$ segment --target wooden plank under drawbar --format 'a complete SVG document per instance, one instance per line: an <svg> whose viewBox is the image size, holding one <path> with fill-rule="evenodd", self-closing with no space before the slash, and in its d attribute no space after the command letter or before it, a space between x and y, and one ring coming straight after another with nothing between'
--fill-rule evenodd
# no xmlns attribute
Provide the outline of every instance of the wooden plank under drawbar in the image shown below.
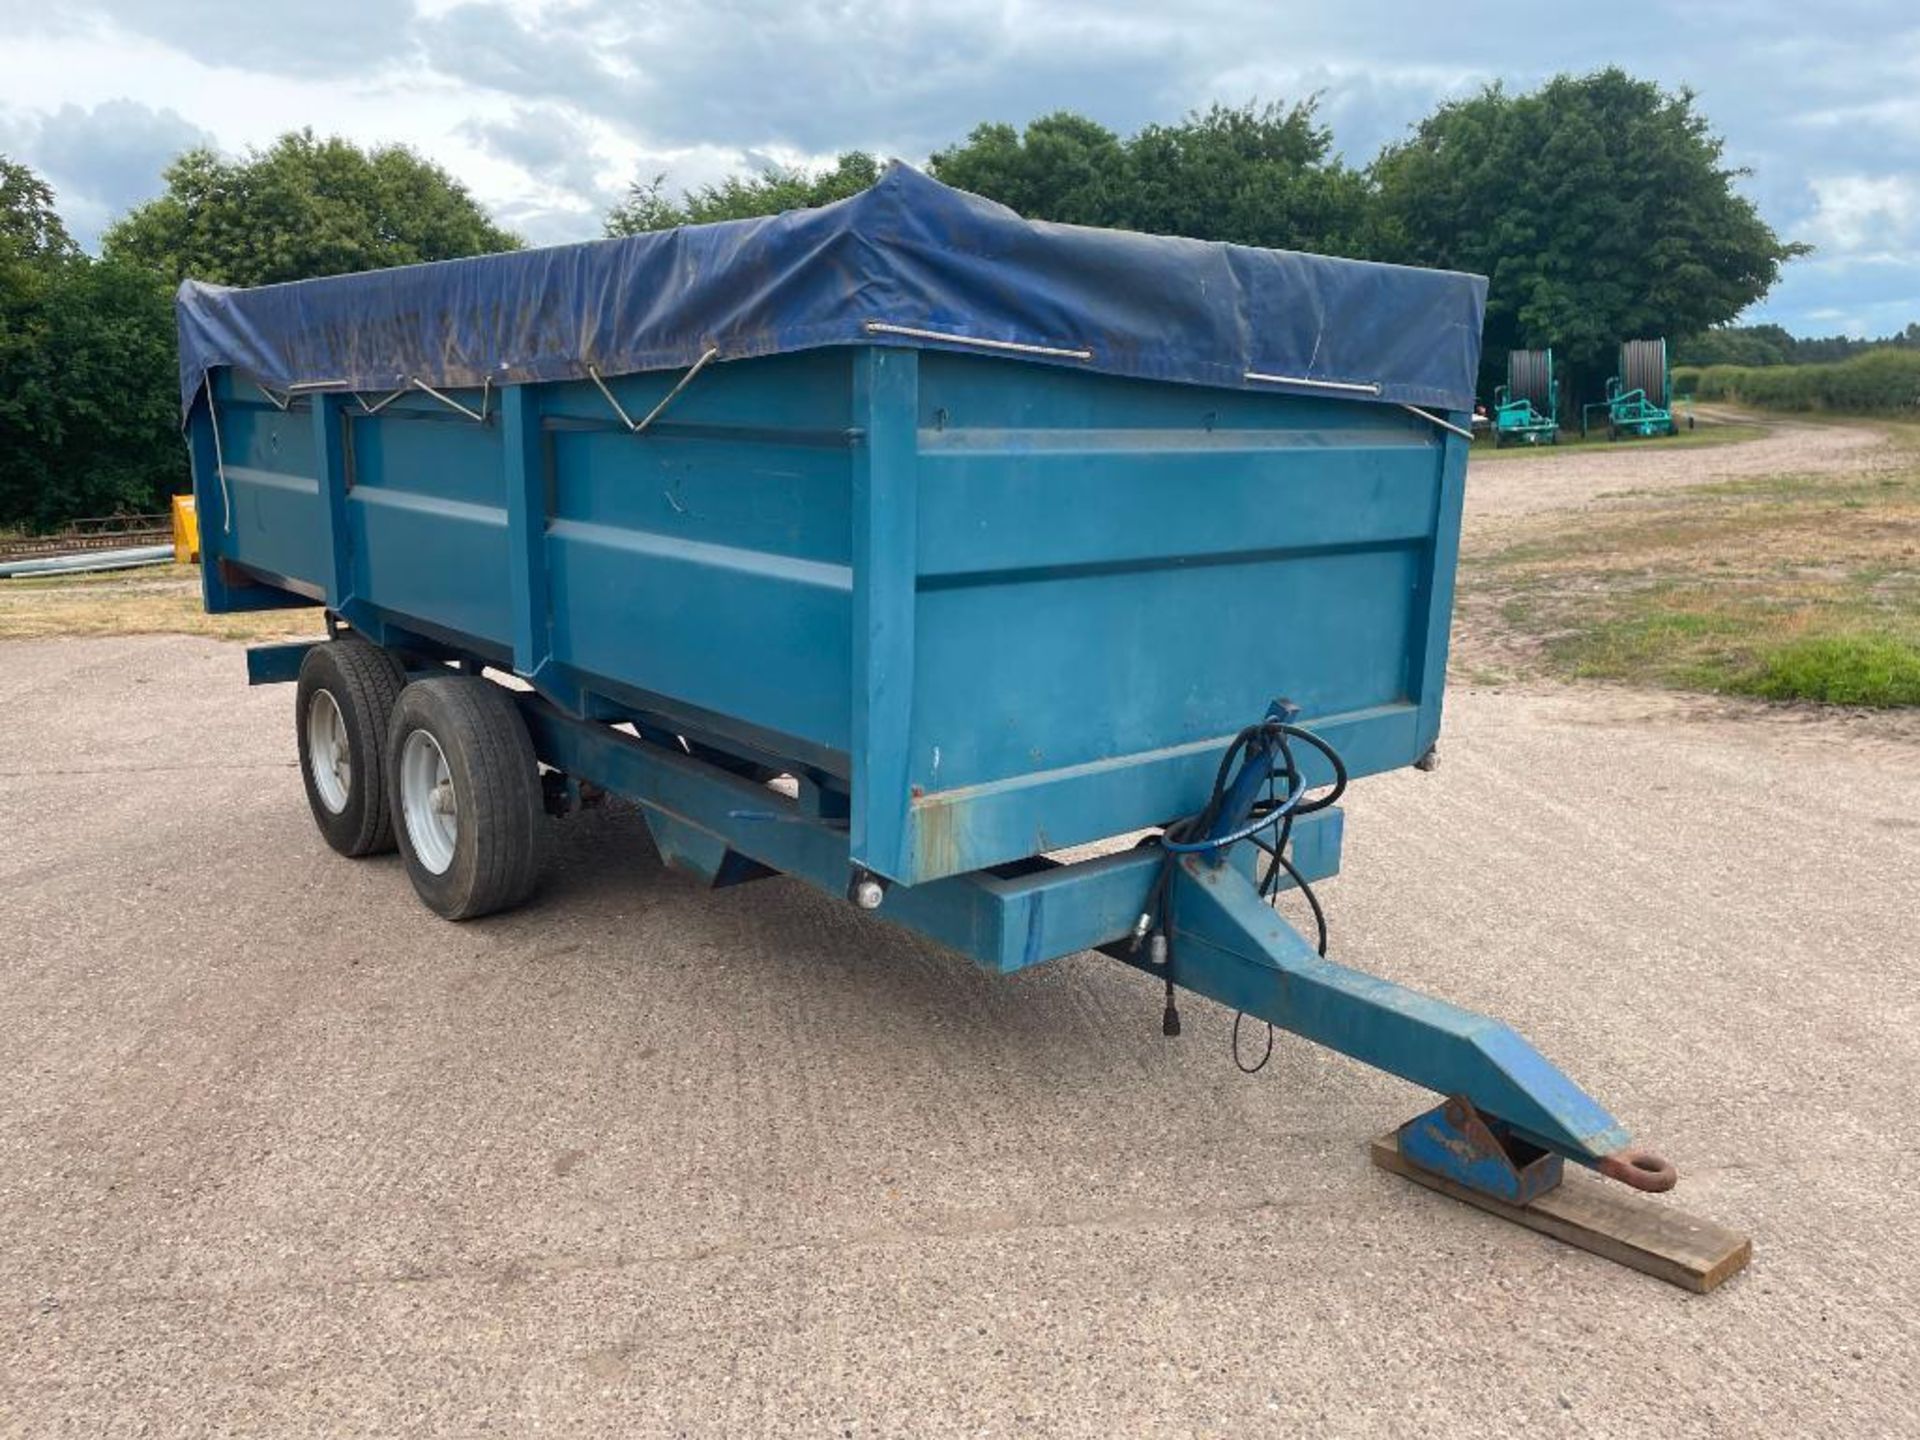
<svg viewBox="0 0 1920 1440"><path fill-rule="evenodd" d="M1748 1264L1752 1250L1750 1238L1638 1194L1619 1184L1577 1174L1570 1164L1563 1183L1525 1205L1516 1205L1471 1189L1415 1165L1401 1156L1397 1130L1374 1139L1369 1150L1375 1165L1504 1218L1699 1294L1709 1292Z"/></svg>

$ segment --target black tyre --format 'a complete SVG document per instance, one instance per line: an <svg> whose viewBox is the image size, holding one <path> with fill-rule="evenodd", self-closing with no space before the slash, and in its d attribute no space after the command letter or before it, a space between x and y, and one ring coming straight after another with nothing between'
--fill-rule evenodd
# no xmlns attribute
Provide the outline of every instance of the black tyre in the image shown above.
<svg viewBox="0 0 1920 1440"><path fill-rule="evenodd" d="M395 836L415 891L429 908L450 921L475 918L517 905L530 895L539 877L544 811L541 782L532 743L515 703L503 688L479 676L448 676L416 681L401 691L388 731L386 776Z"/></svg>
<svg viewBox="0 0 1920 1440"><path fill-rule="evenodd" d="M315 822L330 846L344 856L359 857L395 848L386 790L385 746L389 722L406 677L400 665L387 651L362 638L349 635L312 647L302 661L296 689L296 733L304 787Z"/></svg>

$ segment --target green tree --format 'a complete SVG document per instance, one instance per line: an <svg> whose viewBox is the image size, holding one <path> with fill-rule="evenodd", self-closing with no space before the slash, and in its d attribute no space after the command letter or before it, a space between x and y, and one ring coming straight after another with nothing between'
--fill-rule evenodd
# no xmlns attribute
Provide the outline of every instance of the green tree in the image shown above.
<svg viewBox="0 0 1920 1440"><path fill-rule="evenodd" d="M47 475L32 515L35 525L48 528L74 516L163 510L171 493L186 488L189 472L179 425L177 343L170 285L146 269L121 262L83 258L61 268L50 293L45 362L56 382L57 446L47 458Z"/></svg>
<svg viewBox="0 0 1920 1440"><path fill-rule="evenodd" d="M1363 254L1367 244L1369 194L1366 179L1331 154L1331 133L1317 121L1315 100L1291 104L1214 105L1172 125L1151 125L1124 139L1082 116L1062 111L1034 121L1021 132L1002 122L977 126L963 143L933 155L929 168L943 182L995 199L1029 218L1338 254Z"/></svg>
<svg viewBox="0 0 1920 1440"><path fill-rule="evenodd" d="M165 171L166 193L130 212L106 231L102 250L108 259L141 265L175 282L188 277L232 285L255 285L516 249L520 240L495 225L465 189L444 170L402 146L359 147L339 137L318 139L308 130L283 135L272 147L232 161L204 148L183 154Z"/></svg>
<svg viewBox="0 0 1920 1440"><path fill-rule="evenodd" d="M1722 164L1722 144L1695 109L1691 91L1670 94L1614 68L1583 77L1561 76L1530 94L1511 95L1496 85L1471 98L1441 106L1406 143L1387 149L1371 168L1378 194L1379 243L1389 259L1479 272L1491 277L1484 345L1490 371L1503 369L1507 350L1549 345L1583 372L1586 387L1609 373L1618 341L1637 336L1686 336L1729 321L1769 290L1783 262L1806 250L1781 240L1733 187L1740 172Z"/></svg>
<svg viewBox="0 0 1920 1440"><path fill-rule="evenodd" d="M78 251L55 209L53 191L43 178L27 166L0 153L0 252L28 260L70 257Z"/></svg>
<svg viewBox="0 0 1920 1440"><path fill-rule="evenodd" d="M1673 348L1672 363L1699 366L1718 365L1767 366L1789 363L1797 341L1781 327L1773 325L1745 326L1726 325L1715 327L1677 342Z"/></svg>
<svg viewBox="0 0 1920 1440"><path fill-rule="evenodd" d="M158 508L186 478L185 454L177 431L174 327L168 283L151 272L121 263L93 260L77 251L55 211L50 187L25 167L0 159L0 524L48 529L76 516Z"/></svg>
<svg viewBox="0 0 1920 1440"><path fill-rule="evenodd" d="M996 200L1028 218L1095 226L1129 226L1138 207L1127 146L1117 135L1084 116L1062 111L1033 120L1022 132L1003 122L978 125L962 143L932 155L929 168L941 182Z"/></svg>
<svg viewBox="0 0 1920 1440"><path fill-rule="evenodd" d="M1920 322L1909 323L1902 331L1878 339L1840 335L1825 337L1795 337L1779 325L1719 326L1678 343L1674 363L1698 366L1730 365L1750 368L1783 365L1835 364L1876 349L1920 350Z"/></svg>
<svg viewBox="0 0 1920 1440"><path fill-rule="evenodd" d="M40 439L56 428L55 393L44 359L49 313L48 296L60 262L73 248L52 206L52 193L43 180L26 167L0 156L0 527L22 524L32 516L44 467L37 452Z"/></svg>
<svg viewBox="0 0 1920 1440"><path fill-rule="evenodd" d="M1368 250L1370 194L1365 176L1345 166L1331 151L1332 133L1316 119L1317 101L1311 99L1290 105L1213 106L1173 126L1148 125L1127 143L1134 195L1129 216L1133 228L1257 246L1359 256Z"/></svg>
<svg viewBox="0 0 1920 1440"><path fill-rule="evenodd" d="M736 176L686 192L677 203L666 196L664 175L631 185L626 198L612 209L605 221L605 234L614 236L669 229L682 225L753 217L818 206L855 195L875 183L883 167L878 157L867 152L849 151L838 156L834 165L817 173L794 167L768 167L751 176Z"/></svg>
<svg viewBox="0 0 1920 1440"><path fill-rule="evenodd" d="M1022 129L1000 122L977 125L962 142L933 154L928 169L943 182L996 200L1029 218L1347 254L1365 253L1369 232L1367 179L1331 155L1331 134L1317 122L1314 100L1292 105L1214 106L1175 125L1153 125L1126 139L1083 116L1064 111L1037 118ZM816 206L859 192L879 177L878 158L853 150L821 173L775 168L697 188L676 201L665 192L664 176L637 183L607 217L606 232L617 235Z"/></svg>

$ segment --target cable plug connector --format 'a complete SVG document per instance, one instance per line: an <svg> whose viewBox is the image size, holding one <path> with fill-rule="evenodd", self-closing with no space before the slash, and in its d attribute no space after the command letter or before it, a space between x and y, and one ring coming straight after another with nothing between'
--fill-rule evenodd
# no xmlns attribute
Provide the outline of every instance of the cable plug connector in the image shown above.
<svg viewBox="0 0 1920 1440"><path fill-rule="evenodd" d="M1181 1033L1181 1022L1175 999L1173 982L1169 979L1166 984L1166 996L1162 1022L1163 1036L1170 1038L1178 1037Z"/></svg>
<svg viewBox="0 0 1920 1440"><path fill-rule="evenodd" d="M1129 949L1133 952L1138 952L1152 925L1152 917L1151 913L1143 911L1138 917L1131 931Z"/></svg>

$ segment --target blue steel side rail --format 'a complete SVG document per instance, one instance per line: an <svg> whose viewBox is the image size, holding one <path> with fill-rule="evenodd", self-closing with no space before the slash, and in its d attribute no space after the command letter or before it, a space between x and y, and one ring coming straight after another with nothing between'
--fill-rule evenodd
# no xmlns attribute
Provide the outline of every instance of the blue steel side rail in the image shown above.
<svg viewBox="0 0 1920 1440"><path fill-rule="evenodd" d="M799 801L680 751L563 714L534 695L517 696L540 759L556 768L637 802L667 862L719 885L771 871L794 876L833 896L845 895L851 858L848 823L809 815ZM1117 941L1128 933L1159 873L1159 852L1135 848L1069 865L1045 860L886 890L877 915L941 942L995 971L1008 972ZM1343 823L1337 809L1316 816L1297 831L1296 863L1310 881L1336 872Z"/></svg>

